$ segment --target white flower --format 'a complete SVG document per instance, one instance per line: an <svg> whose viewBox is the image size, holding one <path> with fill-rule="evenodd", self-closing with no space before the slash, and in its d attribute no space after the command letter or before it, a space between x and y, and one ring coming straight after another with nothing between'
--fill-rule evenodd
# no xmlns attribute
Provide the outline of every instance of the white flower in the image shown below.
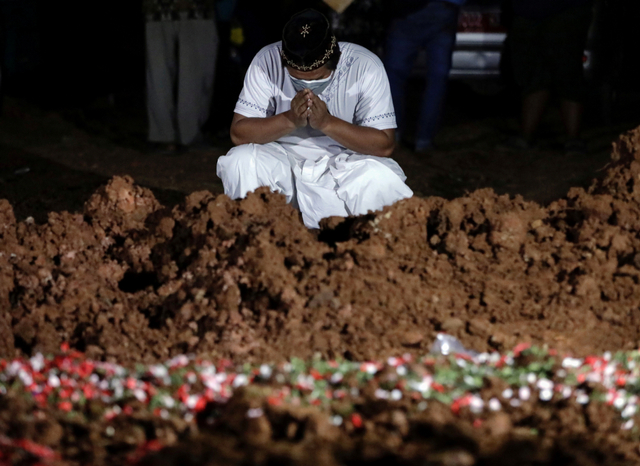
<svg viewBox="0 0 640 466"><path fill-rule="evenodd" d="M247 417L252 419L257 418L263 416L264 413L262 409L258 407L259 408L253 408L248 410L247 413Z"/></svg>
<svg viewBox="0 0 640 466"><path fill-rule="evenodd" d="M553 397L553 391L550 389L542 389L539 394L539 398L543 401L550 401Z"/></svg>
<svg viewBox="0 0 640 466"><path fill-rule="evenodd" d="M187 399L186 404L187 408L192 409L194 409L196 406L200 398L200 396L196 395L190 395Z"/></svg>
<svg viewBox="0 0 640 466"><path fill-rule="evenodd" d="M235 378L232 384L234 388L240 387L248 384L248 378L246 375L242 374L238 374Z"/></svg>
<svg viewBox="0 0 640 466"><path fill-rule="evenodd" d="M626 404L626 400L625 400L621 397L619 397L615 399L613 403L614 407L618 409L619 410L623 408Z"/></svg>
<svg viewBox="0 0 640 466"><path fill-rule="evenodd" d="M563 359L562 366L564 368L578 368L582 366L582 359L568 357Z"/></svg>
<svg viewBox="0 0 640 466"><path fill-rule="evenodd" d="M37 353L36 355L31 358L30 359L30 363L35 372L40 372L44 367L44 358L42 354L41 353Z"/></svg>
<svg viewBox="0 0 640 466"><path fill-rule="evenodd" d="M473 396L472 396L470 401L469 406L470 411L476 414L478 414L482 412L484 408L484 402L479 396L475 395Z"/></svg>
<svg viewBox="0 0 640 466"><path fill-rule="evenodd" d="M496 398L495 397L490 399L488 404L491 411L500 411L502 407L500 401Z"/></svg>
<svg viewBox="0 0 640 466"><path fill-rule="evenodd" d="M634 405L627 405L622 412L621 415L623 418L627 418L632 416L636 413L637 409L638 408Z"/></svg>
<svg viewBox="0 0 640 466"><path fill-rule="evenodd" d="M149 367L149 372L155 377L161 379L167 376L168 372L167 368L163 365L157 364L158 365L153 365Z"/></svg>
<svg viewBox="0 0 640 466"><path fill-rule="evenodd" d="M587 394L583 393L579 393L576 397L576 402L579 404L583 405L588 404L589 400L589 398Z"/></svg>
<svg viewBox="0 0 640 466"><path fill-rule="evenodd" d="M134 391L134 395L138 401L142 402L146 401L147 397L147 396L144 390L140 388L136 388Z"/></svg>
<svg viewBox="0 0 640 466"><path fill-rule="evenodd" d="M538 379L536 386L541 390L551 390L554 388L554 384L551 380L544 378L539 380Z"/></svg>
<svg viewBox="0 0 640 466"><path fill-rule="evenodd" d="M57 375L53 374L50 374L48 378L48 385L53 388L56 388L60 386L60 380Z"/></svg>
<svg viewBox="0 0 640 466"><path fill-rule="evenodd" d="M266 379L270 377L272 373L272 368L266 364L262 364L259 369L261 377Z"/></svg>

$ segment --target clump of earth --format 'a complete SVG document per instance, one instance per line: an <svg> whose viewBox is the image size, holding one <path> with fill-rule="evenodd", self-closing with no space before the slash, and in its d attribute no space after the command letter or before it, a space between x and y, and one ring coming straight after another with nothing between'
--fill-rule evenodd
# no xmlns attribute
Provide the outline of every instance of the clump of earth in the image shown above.
<svg viewBox="0 0 640 466"><path fill-rule="evenodd" d="M640 128L621 136L614 146L612 161L588 189L572 188L566 197L544 206L484 189L450 201L440 198L411 198L362 217L324 219L319 230L308 230L282 195L261 188L240 202L204 191L193 193L174 208L162 206L148 189L141 188L129 177L115 177L90 197L82 213L52 212L44 224L29 219L17 223L10 203L0 201L0 358L56 352L64 341L93 359L129 364L158 362L186 352L207 358L257 363L318 356L354 360L379 360L405 353L425 354L439 331L448 333L475 351L505 351L523 340L579 356L638 347L640 336ZM250 435L230 419L221 435L227 439L229 452L197 464L281 463L299 464L321 445L333 445L319 464L383 461L385 457L413 465L430 443L410 443L408 422L387 411L380 422L399 433L397 444L369 453L375 436L361 443L316 429L294 455L269 447L271 434ZM581 442L608 437L572 407L565 415L554 409L536 421L536 428L549 431L539 440L548 451L567 446L578 464L593 464L577 455ZM482 464L481 457L505 465L506 452L480 456L482 442L462 427L464 422L433 410L420 430L424 437L448 424L457 449L444 449L438 464ZM494 429L511 431L518 422L507 416ZM251 454L238 452L246 442L252 445ZM607 420L612 416L607 412L590 415ZM5 415L17 406L1 407Z"/></svg>

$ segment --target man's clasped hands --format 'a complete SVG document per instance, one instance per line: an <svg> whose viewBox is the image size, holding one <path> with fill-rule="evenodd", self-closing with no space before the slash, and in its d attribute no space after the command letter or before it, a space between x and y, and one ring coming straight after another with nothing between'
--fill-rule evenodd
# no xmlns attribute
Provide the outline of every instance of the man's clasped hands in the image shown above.
<svg viewBox="0 0 640 466"><path fill-rule="evenodd" d="M309 125L314 129L322 131L330 122L331 116L324 101L323 101L309 89L303 89L297 93L295 97L292 99L289 119L293 122L296 128Z"/></svg>

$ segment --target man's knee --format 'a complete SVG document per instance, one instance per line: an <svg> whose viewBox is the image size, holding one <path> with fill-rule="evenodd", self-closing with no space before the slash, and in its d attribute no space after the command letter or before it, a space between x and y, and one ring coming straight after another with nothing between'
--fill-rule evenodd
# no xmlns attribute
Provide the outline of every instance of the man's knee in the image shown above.
<svg viewBox="0 0 640 466"><path fill-rule="evenodd" d="M352 173L344 179L338 190L338 195L346 204L350 212L354 215L360 215L365 214L369 211L375 211L402 199L410 197L414 194L404 182L404 176L398 167L399 173L380 161L369 159Z"/></svg>
<svg viewBox="0 0 640 466"><path fill-rule="evenodd" d="M255 165L255 150L252 143L233 147L226 155L219 157L217 164L217 174L223 183L225 194L233 198L241 198L245 196L248 191L256 188L255 171L250 169L251 165Z"/></svg>
<svg viewBox="0 0 640 466"><path fill-rule="evenodd" d="M224 156L219 157L217 164L217 175L224 180L224 176L227 176L231 174L242 174L247 172L247 170L252 164L255 165L255 153L254 144L244 144L233 148Z"/></svg>
<svg viewBox="0 0 640 466"><path fill-rule="evenodd" d="M274 191L282 192L290 199L293 192L290 167L285 154L280 152L278 148L274 146L255 144L245 144L233 148L226 155L219 157L217 167L217 174L221 178L226 194L233 198L240 198L245 197L247 193L263 186L267 186Z"/></svg>
<svg viewBox="0 0 640 466"><path fill-rule="evenodd" d="M254 144L245 144L236 146L229 150L225 156L220 157L220 159L225 161L225 163L236 165L245 165L251 162L255 157L255 149Z"/></svg>
<svg viewBox="0 0 640 466"><path fill-rule="evenodd" d="M386 191L398 182L398 177L394 174L390 168L375 160L368 160L366 164L366 170L364 176L367 183L367 189L373 191Z"/></svg>
<svg viewBox="0 0 640 466"><path fill-rule="evenodd" d="M352 182L360 186L362 192L372 196L378 193L390 193L395 191L401 186L406 187L404 174L398 165L397 171L388 166L384 163L378 160L372 159L368 159L363 161L365 165L357 170L357 176L351 178Z"/></svg>

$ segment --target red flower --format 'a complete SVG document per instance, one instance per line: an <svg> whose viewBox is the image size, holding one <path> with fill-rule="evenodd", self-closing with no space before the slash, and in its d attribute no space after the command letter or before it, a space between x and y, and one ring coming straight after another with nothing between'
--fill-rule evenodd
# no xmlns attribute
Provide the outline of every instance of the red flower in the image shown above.
<svg viewBox="0 0 640 466"><path fill-rule="evenodd" d="M451 408L452 412L456 415L459 414L461 408L470 404L470 397L471 396L467 395L463 397L453 401Z"/></svg>
<svg viewBox="0 0 640 466"><path fill-rule="evenodd" d="M444 393L445 389L444 388L441 384L435 382L431 385L433 389L441 393Z"/></svg>
<svg viewBox="0 0 640 466"><path fill-rule="evenodd" d="M517 356L524 351L530 348L531 347L531 343L527 343L521 343L519 344L514 347L513 352L515 356Z"/></svg>
<svg viewBox="0 0 640 466"><path fill-rule="evenodd" d="M67 401L63 401L59 403L58 402L58 407L60 410L68 412L71 411L73 406L71 402Z"/></svg>
<svg viewBox="0 0 640 466"><path fill-rule="evenodd" d="M194 409L197 412L204 410L207 404L207 399L204 397L200 397L197 401L195 406Z"/></svg>
<svg viewBox="0 0 640 466"><path fill-rule="evenodd" d="M80 377L84 378L88 377L92 373L94 369L94 365L90 362L86 361L83 361L79 366L77 370L78 373Z"/></svg>
<svg viewBox="0 0 640 466"><path fill-rule="evenodd" d="M94 388L90 385L86 385L82 387L82 392L83 390L84 396L88 399L92 399L95 393L95 392Z"/></svg>
<svg viewBox="0 0 640 466"><path fill-rule="evenodd" d="M20 448L42 459L53 459L57 458L57 454L54 451L47 447L26 439L20 439L15 441L15 445Z"/></svg>
<svg viewBox="0 0 640 466"><path fill-rule="evenodd" d="M363 421L361 417L358 413L354 413L351 417L351 421L354 427L358 429L362 428L363 426Z"/></svg>
<svg viewBox="0 0 640 466"><path fill-rule="evenodd" d="M584 364L587 364L593 366L599 361L600 361L600 358L593 356L587 356L584 361Z"/></svg>
<svg viewBox="0 0 640 466"><path fill-rule="evenodd" d="M47 398L45 394L44 393L41 393L34 395L34 399L39 406L41 407L45 407L47 404Z"/></svg>

